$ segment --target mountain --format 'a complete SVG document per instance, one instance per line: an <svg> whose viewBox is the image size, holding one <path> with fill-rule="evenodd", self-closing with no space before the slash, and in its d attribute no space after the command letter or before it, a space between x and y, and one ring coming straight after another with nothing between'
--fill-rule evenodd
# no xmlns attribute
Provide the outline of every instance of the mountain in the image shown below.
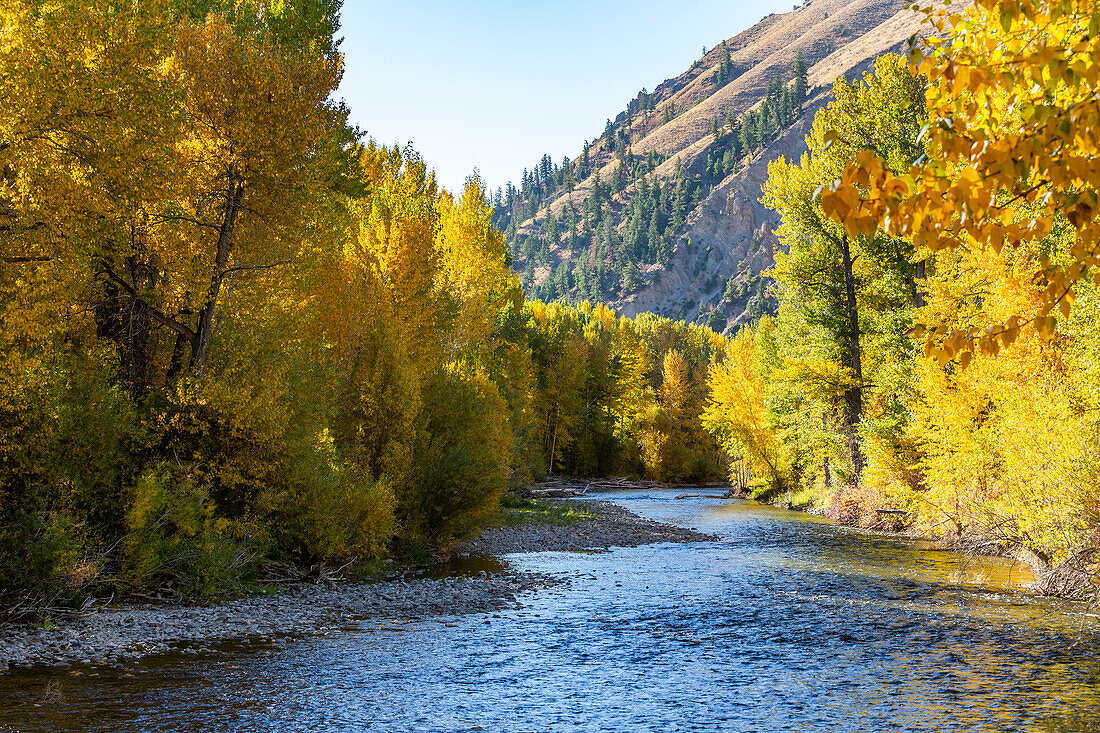
<svg viewBox="0 0 1100 733"><path fill-rule="evenodd" d="M806 150L804 141L815 112L828 102L835 77L860 77L883 52L906 52L908 38L922 31L921 15L906 8L907 0L812 0L788 13L774 14L710 50L688 70L648 91L643 89L594 141L585 141L576 158L555 162L545 155L520 181L494 193L495 222L503 231L528 293L545 300L562 299L602 301L627 316L646 311L724 329L749 320L768 309L765 278L760 275L772 265L777 215L758 202L770 162L782 156L796 159Z"/></svg>

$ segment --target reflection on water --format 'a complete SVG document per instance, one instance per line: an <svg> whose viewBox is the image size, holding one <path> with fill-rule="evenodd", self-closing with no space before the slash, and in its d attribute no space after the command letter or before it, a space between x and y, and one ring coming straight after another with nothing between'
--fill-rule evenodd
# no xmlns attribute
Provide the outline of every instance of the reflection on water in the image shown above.
<svg viewBox="0 0 1100 733"><path fill-rule="evenodd" d="M509 556L509 566L572 577L569 584L523 597L524 607L513 611L420 621L373 619L325 634L244 647L225 645L209 656L167 655L118 670L17 673L0 678L0 729L36 731L239 731L412 730L815 731L1086 730L1100 715L1100 669L1093 620L1082 607L1031 598L1018 590L1031 576L1000 559L962 566L957 556L904 540L874 536L795 513L740 501L673 500L674 492L603 494L650 517L698 527L724 538L718 543L650 546L595 554L547 553ZM458 571L493 570L492 566L474 564Z"/></svg>

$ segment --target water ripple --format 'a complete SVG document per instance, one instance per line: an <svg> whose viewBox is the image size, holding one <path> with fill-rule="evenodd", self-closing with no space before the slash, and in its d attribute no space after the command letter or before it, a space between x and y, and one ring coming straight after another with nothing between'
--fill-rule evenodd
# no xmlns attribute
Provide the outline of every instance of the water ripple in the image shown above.
<svg viewBox="0 0 1100 733"><path fill-rule="evenodd" d="M1100 668L1094 619L1077 606L1034 599L1018 591L1027 574L999 560L964 567L958 557L908 541L867 535L809 517L744 502L676 501L666 492L612 497L648 516L717 533L723 541L688 545L659 545L592 554L550 553L514 555L507 562L516 568L571 575L570 584L522 597L524 608L451 619L386 623L375 619L332 634L245 648L224 645L216 654L196 657L166 656L95 677L29 672L0 677L0 731L244 731L873 731L1076 730L1100 715Z"/></svg>

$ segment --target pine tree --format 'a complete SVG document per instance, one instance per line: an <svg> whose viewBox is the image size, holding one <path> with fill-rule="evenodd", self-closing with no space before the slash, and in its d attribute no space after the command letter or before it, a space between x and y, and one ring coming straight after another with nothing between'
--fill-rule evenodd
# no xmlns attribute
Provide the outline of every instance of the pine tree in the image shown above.
<svg viewBox="0 0 1100 733"><path fill-rule="evenodd" d="M808 92L808 72L802 52L800 50L792 67L794 98L796 105L796 111L800 113Z"/></svg>
<svg viewBox="0 0 1100 733"><path fill-rule="evenodd" d="M723 86L733 79L731 58L729 49L724 41L721 45L721 54L718 72L718 86Z"/></svg>
<svg viewBox="0 0 1100 733"><path fill-rule="evenodd" d="M745 147L742 136L742 128L739 120L732 126L727 145L730 151L737 160L745 154Z"/></svg>
<svg viewBox="0 0 1100 733"><path fill-rule="evenodd" d="M640 287L642 283L639 270L637 264L633 261L628 259L624 264L622 271L622 288L625 294L629 294L634 292Z"/></svg>
<svg viewBox="0 0 1100 733"><path fill-rule="evenodd" d="M658 211L654 210L651 215L647 231L647 252L644 260L648 262L652 262L656 259L657 248L660 238L660 215Z"/></svg>

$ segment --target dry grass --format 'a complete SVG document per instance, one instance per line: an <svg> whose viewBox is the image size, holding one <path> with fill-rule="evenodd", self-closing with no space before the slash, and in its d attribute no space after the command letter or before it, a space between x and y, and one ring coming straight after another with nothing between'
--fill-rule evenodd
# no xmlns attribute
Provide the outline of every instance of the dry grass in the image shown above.
<svg viewBox="0 0 1100 733"><path fill-rule="evenodd" d="M919 29L919 15L904 8L906 0L817 0L794 11L768 16L749 29L727 40L733 66L741 74L719 89L714 80L721 58L720 46L716 46L684 73L660 83L651 94L657 109L635 115L628 130L635 155L646 155L651 149L669 158L653 174L662 180L674 176L678 158L689 170L702 165L713 142L710 122L715 116L724 121L729 111L739 115L758 104L765 93L769 79L787 74L800 51L808 63L811 86L828 87L834 78L895 47ZM594 165L593 174L578 183L571 195L563 194L549 202L536 216L519 227L525 234L550 211L559 216L570 199L576 208L592 191L596 170L605 184L610 181L619 163L602 139L595 141L590 152ZM666 124L663 120L663 108L670 103L674 104L678 115ZM617 127L625 123L625 112L616 117Z"/></svg>

